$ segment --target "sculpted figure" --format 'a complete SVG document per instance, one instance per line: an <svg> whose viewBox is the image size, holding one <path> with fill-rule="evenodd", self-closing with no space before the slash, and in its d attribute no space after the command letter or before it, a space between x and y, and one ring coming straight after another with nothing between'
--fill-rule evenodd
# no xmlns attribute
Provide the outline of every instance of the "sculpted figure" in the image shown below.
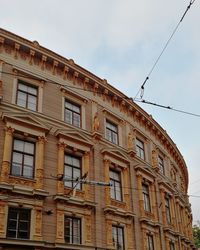
<svg viewBox="0 0 200 250"><path fill-rule="evenodd" d="M152 163L153 167L156 167L157 165L157 154L156 150L152 150Z"/></svg>
<svg viewBox="0 0 200 250"><path fill-rule="evenodd" d="M94 116L93 123L93 131L98 131L99 129L100 124L98 116L98 112L96 112Z"/></svg>
<svg viewBox="0 0 200 250"><path fill-rule="evenodd" d="M133 136L131 132L129 132L128 137L128 149L133 149Z"/></svg>

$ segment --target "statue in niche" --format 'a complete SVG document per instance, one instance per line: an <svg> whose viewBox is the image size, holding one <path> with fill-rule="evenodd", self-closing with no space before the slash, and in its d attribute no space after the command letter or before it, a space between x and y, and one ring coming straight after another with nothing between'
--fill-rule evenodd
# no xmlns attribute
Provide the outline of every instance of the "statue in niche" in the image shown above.
<svg viewBox="0 0 200 250"><path fill-rule="evenodd" d="M98 116L98 112L96 112L94 116L93 123L93 131L98 131L99 129L100 124Z"/></svg>
<svg viewBox="0 0 200 250"><path fill-rule="evenodd" d="M158 158L156 150L152 150L152 166L155 167L156 167L158 162Z"/></svg>
<svg viewBox="0 0 200 250"><path fill-rule="evenodd" d="M176 179L176 172L173 167L172 167L170 171L170 176L171 178L175 183Z"/></svg>
<svg viewBox="0 0 200 250"><path fill-rule="evenodd" d="M129 131L128 138L128 149L133 149L133 134L130 132Z"/></svg>

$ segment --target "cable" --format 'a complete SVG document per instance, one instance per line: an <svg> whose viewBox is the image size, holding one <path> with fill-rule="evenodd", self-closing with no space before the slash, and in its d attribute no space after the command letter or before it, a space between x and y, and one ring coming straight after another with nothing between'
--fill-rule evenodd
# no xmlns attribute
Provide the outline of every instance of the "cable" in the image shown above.
<svg viewBox="0 0 200 250"><path fill-rule="evenodd" d="M141 93L140 97L141 97L142 100L144 93L144 88L146 83L149 79L149 78L152 73L154 69L158 63L160 59L170 42L175 34L177 30L184 18L187 13L192 5L195 1L196 0L190 0L190 2L180 20L175 28L167 41L158 57L150 70L146 78L141 86L139 90L134 98L134 100L136 99L139 93Z"/></svg>
<svg viewBox="0 0 200 250"><path fill-rule="evenodd" d="M162 108L163 108L174 111L182 113L189 115L195 116L196 117L200 117L200 115L198 114L193 113L177 109L173 108L169 106L165 106L160 104L154 103L143 99L141 100L137 99L134 101L138 102L151 105L156 106Z"/></svg>
<svg viewBox="0 0 200 250"><path fill-rule="evenodd" d="M169 106L165 106L160 104L153 103L149 101L147 101L143 99L139 99L135 98L134 102L139 102L147 104L152 105L163 108L170 110L171 110L182 113L189 115L194 115L192 116L200 117L200 115L189 112L182 110L176 109ZM78 90L85 91L93 93L93 90L85 89L79 87L71 86L63 84L58 83L54 81L50 80L46 78L45 77L45 81L52 84L62 86L69 89L73 89ZM105 93L102 91L97 91L94 93L104 95L109 97L113 97L114 95L115 94ZM18 74L17 76L22 76L24 78L34 80L37 78L35 77L31 77ZM16 74L11 73L3 71L0 71L0 73L9 75L14 76L16 76ZM124 97L119 97L123 100L133 100L132 98Z"/></svg>

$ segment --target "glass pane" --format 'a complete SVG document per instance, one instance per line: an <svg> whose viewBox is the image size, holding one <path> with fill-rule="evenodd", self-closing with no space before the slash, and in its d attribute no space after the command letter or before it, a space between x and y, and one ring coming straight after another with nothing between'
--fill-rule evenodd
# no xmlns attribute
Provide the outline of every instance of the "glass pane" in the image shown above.
<svg viewBox="0 0 200 250"><path fill-rule="evenodd" d="M9 219L17 219L17 214L18 214L16 210L12 208L10 208L9 211Z"/></svg>
<svg viewBox="0 0 200 250"><path fill-rule="evenodd" d="M109 129L106 129L106 139L110 141L112 141L111 132Z"/></svg>
<svg viewBox="0 0 200 250"><path fill-rule="evenodd" d="M22 91L27 92L28 88L27 85L20 83L18 83L18 89L20 90L24 90Z"/></svg>
<svg viewBox="0 0 200 250"><path fill-rule="evenodd" d="M20 165L22 164L12 163L11 170L11 174L14 175L20 176L22 172L22 165Z"/></svg>
<svg viewBox="0 0 200 250"><path fill-rule="evenodd" d="M28 232L26 231L18 231L18 238L24 239L28 239L29 237Z"/></svg>
<svg viewBox="0 0 200 250"><path fill-rule="evenodd" d="M73 115L73 124L78 127L80 127L80 115L75 113Z"/></svg>
<svg viewBox="0 0 200 250"><path fill-rule="evenodd" d="M65 178L72 179L72 167L68 166L65 166Z"/></svg>
<svg viewBox="0 0 200 250"><path fill-rule="evenodd" d="M13 157L12 161L14 164L17 163L21 165L22 165L22 154L20 153L13 152Z"/></svg>
<svg viewBox="0 0 200 250"><path fill-rule="evenodd" d="M69 102L66 101L65 103L65 107L68 109L73 110L73 105Z"/></svg>
<svg viewBox="0 0 200 250"><path fill-rule="evenodd" d="M65 121L68 123L72 124L72 112L68 110L65 109Z"/></svg>
<svg viewBox="0 0 200 250"><path fill-rule="evenodd" d="M33 96L30 96L29 94L28 99L27 108L32 110L35 111L37 107L37 98Z"/></svg>
<svg viewBox="0 0 200 250"><path fill-rule="evenodd" d="M110 191L112 200L113 199L115 199L115 192L114 183L111 181L112 187L111 185Z"/></svg>
<svg viewBox="0 0 200 250"><path fill-rule="evenodd" d="M18 92L17 101L17 105L21 106L22 107L26 107L26 101L27 95L25 93L19 92Z"/></svg>
<svg viewBox="0 0 200 250"><path fill-rule="evenodd" d="M16 230L17 222L18 221L14 220L9 219L8 224L8 229Z"/></svg>
<svg viewBox="0 0 200 250"><path fill-rule="evenodd" d="M15 139L14 140L14 150L20 151L23 152L24 150L24 141L19 140Z"/></svg>
<svg viewBox="0 0 200 250"><path fill-rule="evenodd" d="M116 144L118 144L118 139L117 134L113 133L112 136L113 134L113 138L112 142Z"/></svg>
<svg viewBox="0 0 200 250"><path fill-rule="evenodd" d="M23 172L23 176L28 178L32 178L33 176L33 168L28 166L24 166Z"/></svg>
<svg viewBox="0 0 200 250"><path fill-rule="evenodd" d="M73 105L73 111L75 111L75 112L80 114L80 107L76 105Z"/></svg>
<svg viewBox="0 0 200 250"><path fill-rule="evenodd" d="M29 221L30 215L30 210L21 210L19 215L19 219L22 220L24 220Z"/></svg>
<svg viewBox="0 0 200 250"><path fill-rule="evenodd" d="M17 237L16 232L16 230L8 229L7 236L11 238L16 238Z"/></svg>
<svg viewBox="0 0 200 250"><path fill-rule="evenodd" d="M37 95L37 88L36 88L29 86L27 87L28 91L27 89L28 93L34 94L32 95Z"/></svg>
<svg viewBox="0 0 200 250"><path fill-rule="evenodd" d="M24 142L24 152L31 154L34 154L34 144L29 142Z"/></svg>
<svg viewBox="0 0 200 250"><path fill-rule="evenodd" d="M74 173L72 174L74 174L73 178L76 179L80 177L80 169L75 169L74 167Z"/></svg>
<svg viewBox="0 0 200 250"><path fill-rule="evenodd" d="M73 158L69 155L65 155L65 163L69 165L73 165Z"/></svg>
<svg viewBox="0 0 200 250"><path fill-rule="evenodd" d="M24 156L24 165L28 166L33 167L34 156L33 158L33 156L25 155Z"/></svg>
<svg viewBox="0 0 200 250"><path fill-rule="evenodd" d="M72 158L72 162L73 166L79 167L80 169L80 159L78 158L74 158L76 157Z"/></svg>

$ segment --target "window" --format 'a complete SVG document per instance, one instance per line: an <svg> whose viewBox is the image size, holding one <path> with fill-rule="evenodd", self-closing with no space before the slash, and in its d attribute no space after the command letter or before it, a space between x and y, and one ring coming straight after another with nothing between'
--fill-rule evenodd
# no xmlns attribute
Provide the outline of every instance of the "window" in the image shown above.
<svg viewBox="0 0 200 250"><path fill-rule="evenodd" d="M153 235L149 234L147 234L147 250L154 250L154 244Z"/></svg>
<svg viewBox="0 0 200 250"><path fill-rule="evenodd" d="M165 171L164 170L164 161L162 157L160 156L158 156L158 164L160 172L161 173L164 175Z"/></svg>
<svg viewBox="0 0 200 250"><path fill-rule="evenodd" d="M170 242L169 245L170 250L175 250L175 244L172 242Z"/></svg>
<svg viewBox="0 0 200 250"><path fill-rule="evenodd" d="M145 159L144 148L144 143L143 142L136 138L136 155L142 159L144 160Z"/></svg>
<svg viewBox="0 0 200 250"><path fill-rule="evenodd" d="M149 212L151 211L150 204L150 200L149 189L148 185L144 184L142 184L143 199L144 201L144 210Z"/></svg>
<svg viewBox="0 0 200 250"><path fill-rule="evenodd" d="M38 91L38 88L34 86L33 86L21 81L18 82L17 91L16 104L22 107L35 111L37 110Z"/></svg>
<svg viewBox="0 0 200 250"><path fill-rule="evenodd" d="M11 167L11 175L20 176L27 178L33 178L34 174L34 170L35 152L35 144L31 142L26 141L17 139L14 139L13 144L12 158Z"/></svg>
<svg viewBox="0 0 200 250"><path fill-rule="evenodd" d="M64 223L64 235L65 241L66 243L75 244L81 244L81 220L79 218L69 217L65 216Z"/></svg>
<svg viewBox="0 0 200 250"><path fill-rule="evenodd" d="M115 144L118 144L118 130L117 125L114 124L108 121L106 121L106 139Z"/></svg>
<svg viewBox="0 0 200 250"><path fill-rule="evenodd" d="M112 226L112 237L114 246L116 250L124 250L124 231L122 227L114 226Z"/></svg>
<svg viewBox="0 0 200 250"><path fill-rule="evenodd" d="M64 113L65 120L66 122L75 126L80 127L81 125L81 108L80 106L73 103L67 100L65 100L65 115Z"/></svg>
<svg viewBox="0 0 200 250"><path fill-rule="evenodd" d="M7 232L7 237L10 238L25 239L29 239L30 229L30 210L26 209L22 209L14 208L10 207L8 211L8 215Z"/></svg>
<svg viewBox="0 0 200 250"><path fill-rule="evenodd" d="M121 182L121 178L120 173L112 170L110 170L110 181L111 185L110 189L111 193L111 198L119 201L122 201L122 195Z"/></svg>
<svg viewBox="0 0 200 250"><path fill-rule="evenodd" d="M170 199L167 195L165 198L165 207L166 213L167 223L170 224L171 224L171 219L170 204Z"/></svg>
<svg viewBox="0 0 200 250"><path fill-rule="evenodd" d="M65 181L65 186L72 188L76 185L77 190L78 189L81 189L81 185L79 182L77 185L77 179L81 177L81 158L69 155L65 155L64 164L64 174L66 179L69 179L69 181Z"/></svg>

